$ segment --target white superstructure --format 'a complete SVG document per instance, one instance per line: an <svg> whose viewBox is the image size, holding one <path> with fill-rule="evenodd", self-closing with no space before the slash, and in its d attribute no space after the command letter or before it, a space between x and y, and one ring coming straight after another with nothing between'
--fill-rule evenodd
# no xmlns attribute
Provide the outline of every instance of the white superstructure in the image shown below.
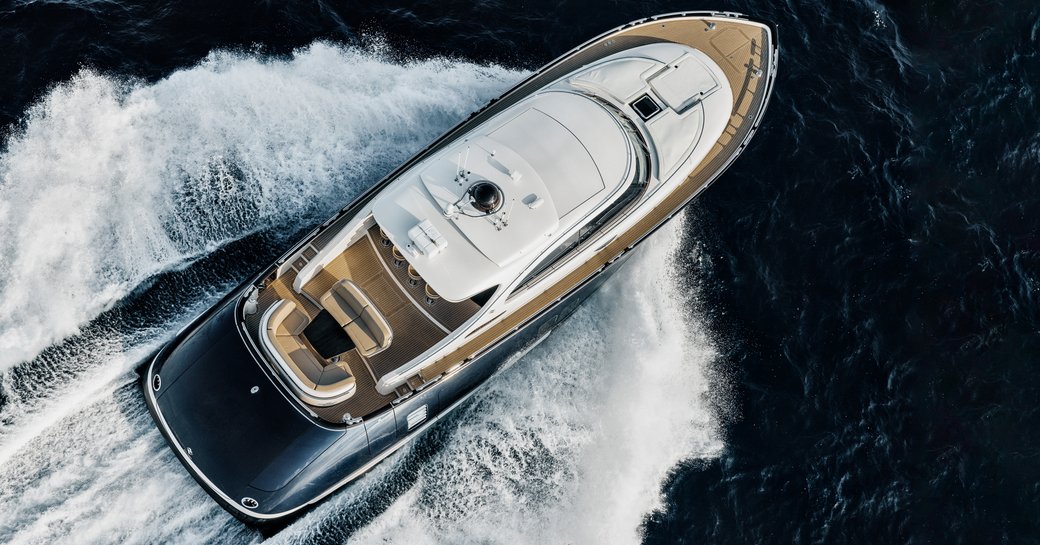
<svg viewBox="0 0 1040 545"><path fill-rule="evenodd" d="M541 291L529 287L564 276L603 245L631 227L670 192L660 190L683 181L719 139L730 118L733 96L725 74L705 53L671 42L636 47L603 59L517 102L466 135L403 172L298 272L292 287L298 293L347 247L360 241L375 224L429 290L449 302L461 302L495 291L468 322L411 360L377 378L377 391L387 394L440 355L463 343L467 333L514 311ZM490 182L502 193L498 207L490 213L475 208L469 190L481 182Z"/></svg>
<svg viewBox="0 0 1040 545"><path fill-rule="evenodd" d="M547 91L533 96L483 133L470 137L443 152L402 179L377 198L373 206L375 221L398 247L404 249L409 262L446 301L461 301L512 279L537 252L552 242L554 237L599 207L631 178L635 147L613 115L590 97L571 92ZM490 181L500 188L505 198L499 211L487 216L465 203L466 189L479 180ZM409 231L426 220L447 241L441 252L424 252L409 236Z"/></svg>
<svg viewBox="0 0 1040 545"><path fill-rule="evenodd" d="M705 127L704 101L717 93L719 104L732 103L724 77L712 71L708 57L678 45L648 45L604 61L517 104L481 130L411 170L374 201L374 220L405 253L409 262L445 300L460 301L515 279L538 254L564 233L601 208L633 181L638 143L604 102L613 103L619 110L643 94L652 95L662 110L642 126L657 161L652 161L655 177L674 173L695 148ZM478 180L488 180L503 190L505 202L499 212L485 216L465 205L466 190ZM408 233L424 223L443 238L427 252ZM713 127L717 133L727 120L729 111L722 111ZM638 113L629 117L642 121Z"/></svg>

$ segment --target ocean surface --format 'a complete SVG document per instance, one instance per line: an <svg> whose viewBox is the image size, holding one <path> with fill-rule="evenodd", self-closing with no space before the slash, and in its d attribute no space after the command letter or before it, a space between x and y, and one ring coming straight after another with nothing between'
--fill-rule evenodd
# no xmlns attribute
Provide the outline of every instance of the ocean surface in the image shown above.
<svg viewBox="0 0 1040 545"><path fill-rule="evenodd" d="M700 8L743 12L779 24L781 53L775 94L759 133L729 172L657 235L566 324L416 442L273 538L272 543L446 544L813 543L1040 544L1040 4L1026 0L670 2L501 1L321 2L5 0L0 12L0 543L257 543L266 538L227 515L191 480L152 425L132 369L179 328L433 138L546 62L600 32L647 15Z"/></svg>

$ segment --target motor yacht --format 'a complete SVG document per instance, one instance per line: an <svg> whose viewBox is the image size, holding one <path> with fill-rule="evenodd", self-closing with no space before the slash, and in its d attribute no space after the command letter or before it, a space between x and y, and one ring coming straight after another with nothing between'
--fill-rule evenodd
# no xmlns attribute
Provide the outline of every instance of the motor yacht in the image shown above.
<svg viewBox="0 0 1040 545"><path fill-rule="evenodd" d="M187 470L212 497L233 514L250 523L283 523L345 486L456 407L507 362L542 341L629 257L633 249L719 177L746 147L762 119L774 82L778 51L774 26L726 11L661 15L627 24L584 43L538 71L457 125L321 224L273 264L243 284L177 334L141 371L145 398L159 429Z"/></svg>

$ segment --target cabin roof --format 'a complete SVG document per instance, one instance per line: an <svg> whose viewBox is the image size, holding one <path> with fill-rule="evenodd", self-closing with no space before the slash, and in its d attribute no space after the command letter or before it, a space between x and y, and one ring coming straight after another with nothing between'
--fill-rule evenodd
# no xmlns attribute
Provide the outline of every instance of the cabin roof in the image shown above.
<svg viewBox="0 0 1040 545"><path fill-rule="evenodd" d="M596 208L627 181L633 152L632 143L613 115L592 98L574 92L549 90L537 94L509 112L507 117L488 125L488 129L438 153L374 202L374 218L421 276L442 297L450 301L461 301L512 278L557 234L568 229ZM490 181L503 191L502 208L487 217L467 203L466 191L478 181Z"/></svg>

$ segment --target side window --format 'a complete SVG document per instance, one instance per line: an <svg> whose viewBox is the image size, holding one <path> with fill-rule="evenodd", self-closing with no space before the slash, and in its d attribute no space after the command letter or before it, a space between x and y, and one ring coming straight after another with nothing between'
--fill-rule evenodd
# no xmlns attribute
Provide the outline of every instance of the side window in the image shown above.
<svg viewBox="0 0 1040 545"><path fill-rule="evenodd" d="M533 271L526 276L514 293L521 291L527 287L538 277L558 264L562 263L569 253L591 237L613 219L641 194L645 187L645 183L633 183L612 205L580 228L559 246L542 259Z"/></svg>
<svg viewBox="0 0 1040 545"><path fill-rule="evenodd" d="M558 260L580 244L580 231L572 235L559 246L547 255L523 281L519 289L521 289L530 283L531 280L539 276L544 272L551 268Z"/></svg>

